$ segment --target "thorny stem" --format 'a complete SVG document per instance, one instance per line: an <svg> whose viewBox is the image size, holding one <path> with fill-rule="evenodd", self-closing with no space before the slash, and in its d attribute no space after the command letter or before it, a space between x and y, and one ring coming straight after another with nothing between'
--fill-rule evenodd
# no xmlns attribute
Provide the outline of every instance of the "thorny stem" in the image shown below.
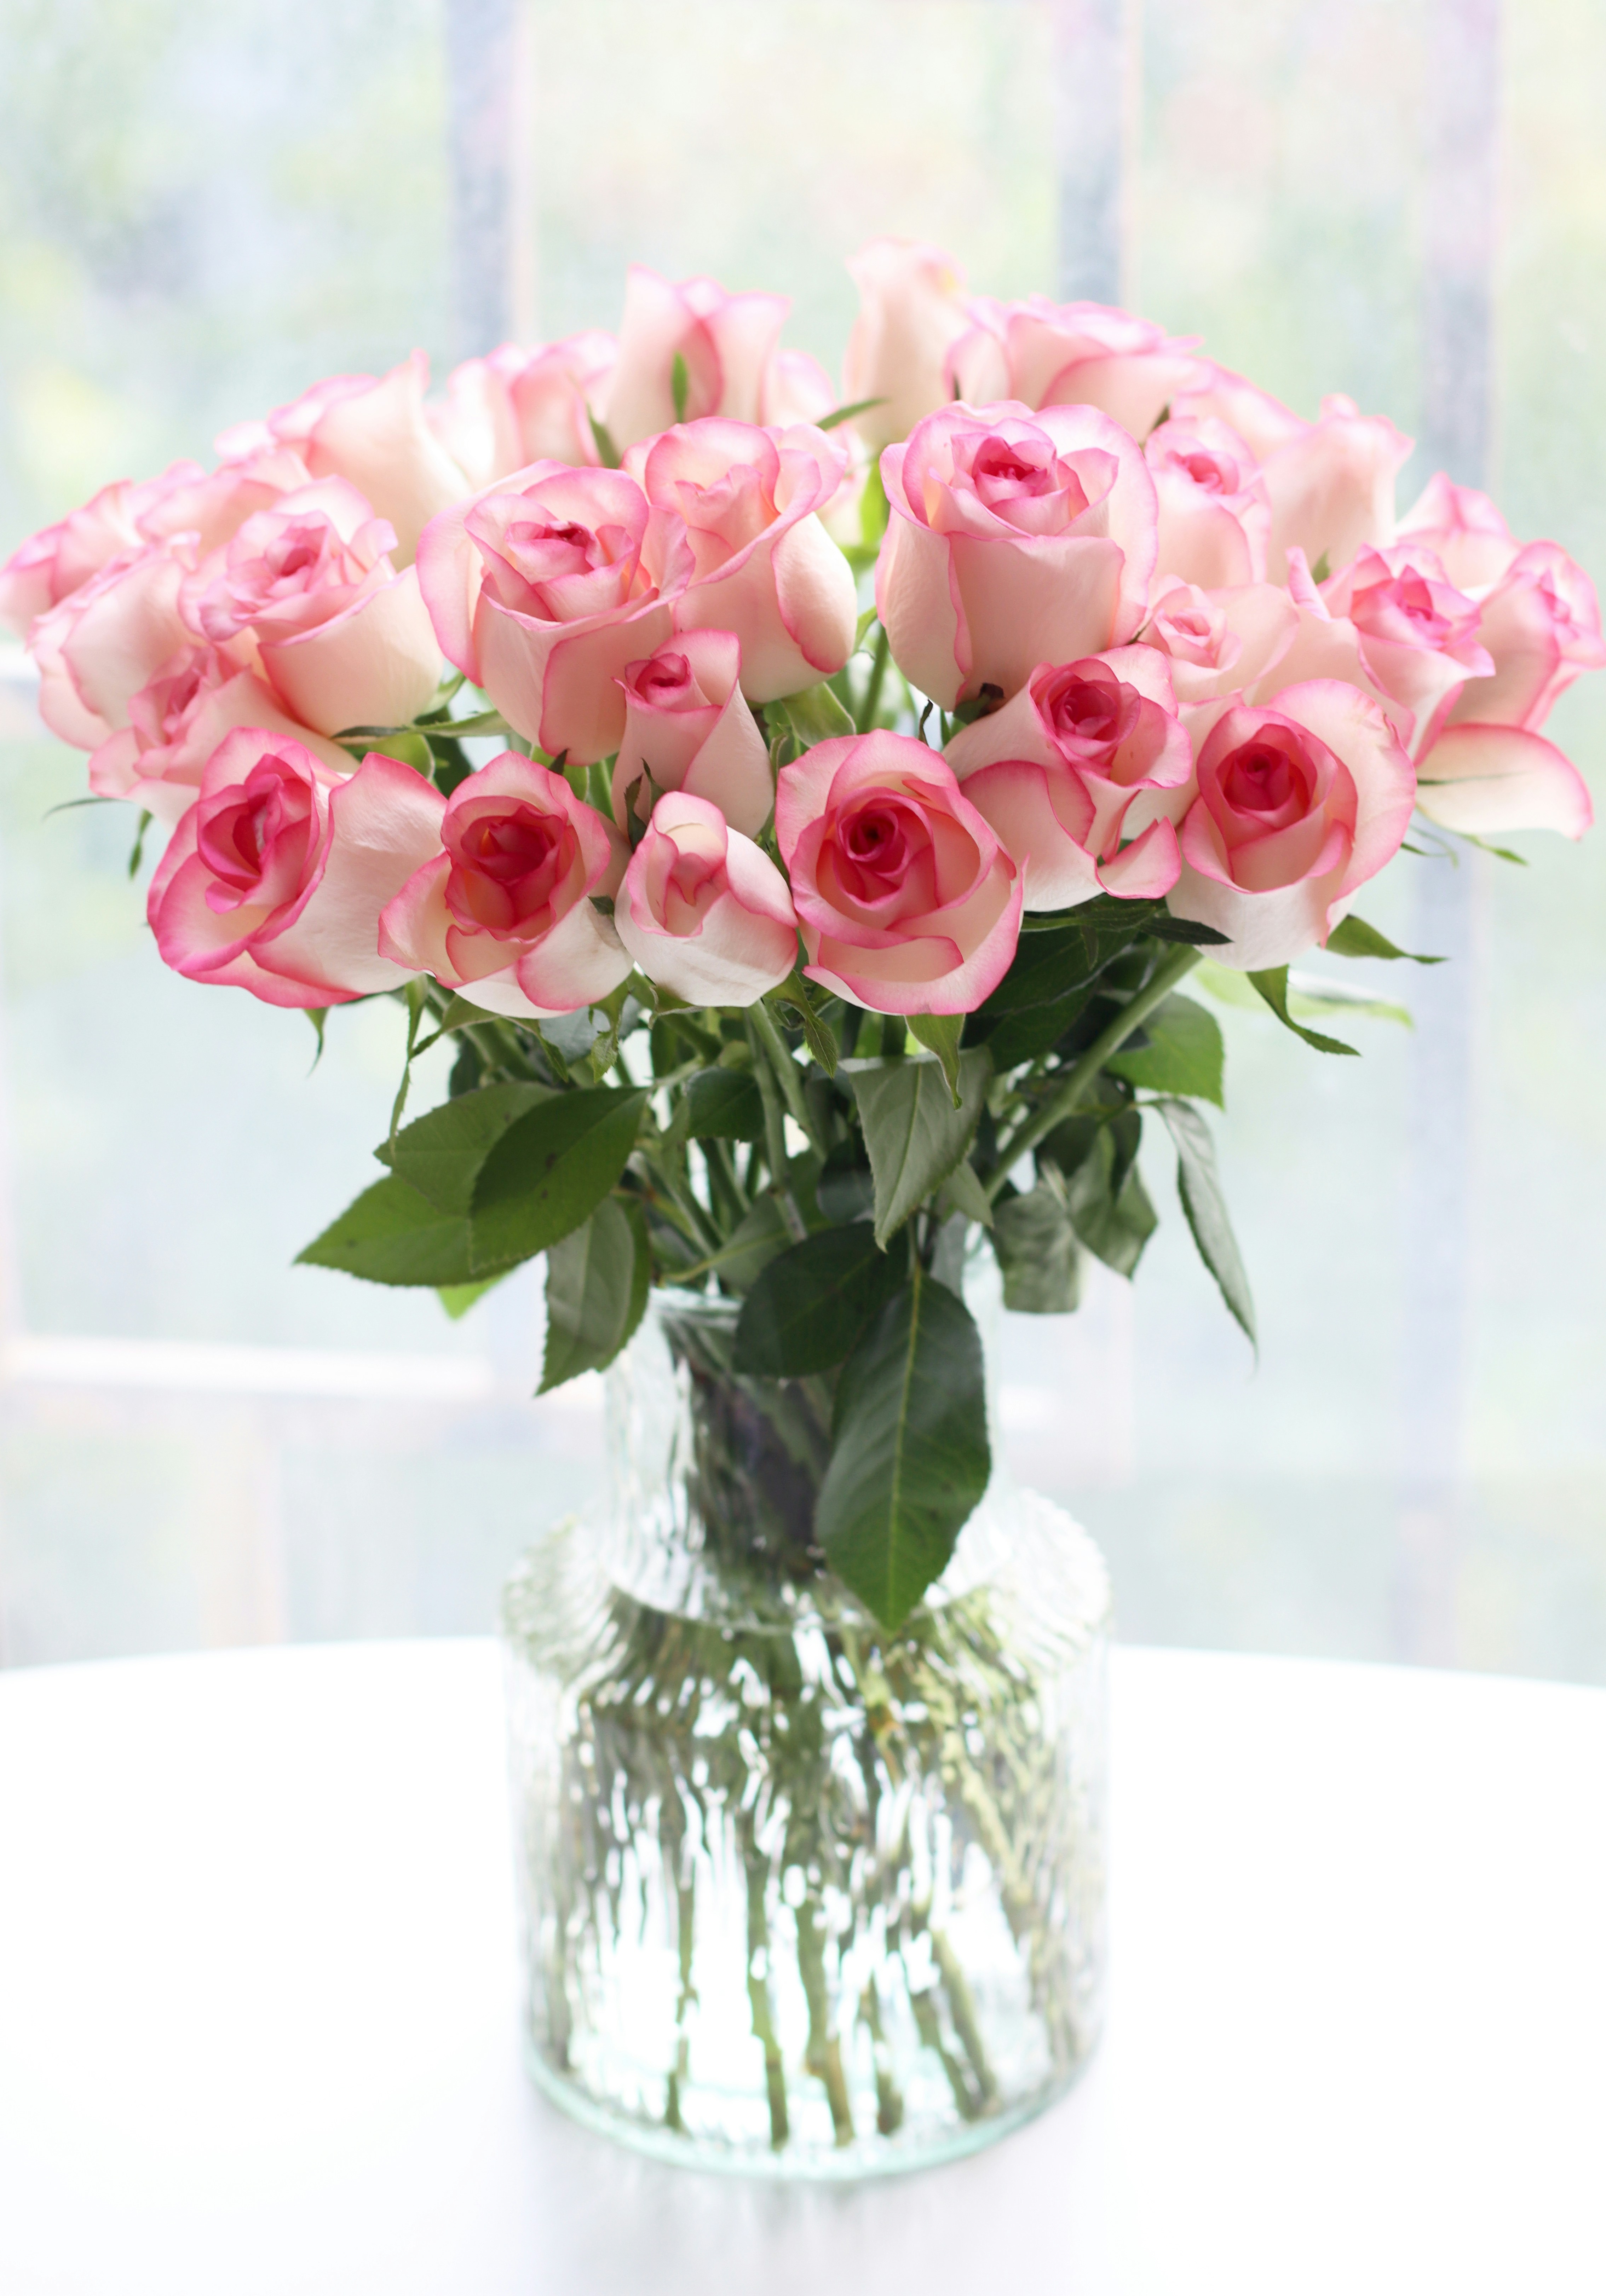
<svg viewBox="0 0 1606 2296"><path fill-rule="evenodd" d="M1150 983L1128 1002L1070 1069L1057 1091L999 1145L997 1168L984 1185L990 1201L997 1201L1012 1168L1025 1154L1075 1111L1105 1062L1199 961L1202 950L1183 946L1161 964Z"/></svg>

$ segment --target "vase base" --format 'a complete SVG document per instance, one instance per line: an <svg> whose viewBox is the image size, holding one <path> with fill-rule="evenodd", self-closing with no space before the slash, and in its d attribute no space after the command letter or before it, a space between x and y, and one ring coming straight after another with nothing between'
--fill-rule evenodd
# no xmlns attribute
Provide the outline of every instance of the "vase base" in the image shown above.
<svg viewBox="0 0 1606 2296"><path fill-rule="evenodd" d="M638 2117L598 2100L551 2066L527 2036L523 2054L526 2071L539 2091L571 2118L594 2132L653 2159L696 2171L776 2183L841 2185L916 2173L963 2159L1002 2139L1054 2105L1075 2086L1097 2053L1097 2038L1070 2068L1030 2094L969 2120L935 2129L926 2137L856 2140L837 2147L789 2146L777 2151L729 2144Z"/></svg>

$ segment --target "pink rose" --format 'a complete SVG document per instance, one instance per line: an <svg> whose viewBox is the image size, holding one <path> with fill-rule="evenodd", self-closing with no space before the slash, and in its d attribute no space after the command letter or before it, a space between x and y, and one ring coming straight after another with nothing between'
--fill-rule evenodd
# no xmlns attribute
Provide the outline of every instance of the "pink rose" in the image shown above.
<svg viewBox="0 0 1606 2296"><path fill-rule="evenodd" d="M815 514L828 504L844 478L844 453L827 435L805 424L773 433L747 423L712 419L688 422L631 449L625 462L655 509L683 522L693 556L692 579L674 606L677 630L712 627L735 632L741 644L741 688L751 702L761 703L796 692L842 668L852 651L858 618L852 569Z"/></svg>
<svg viewBox="0 0 1606 2296"><path fill-rule="evenodd" d="M934 246L910 240L878 238L869 242L847 265L860 293L860 309L849 335L844 364L844 404L881 400L855 419L854 427L861 438L877 448L904 439L918 420L944 405L952 396L945 370L946 354L970 324L962 274L953 259Z"/></svg>
<svg viewBox="0 0 1606 2296"><path fill-rule="evenodd" d="M1158 581L1140 642L1166 657L1178 704L1182 708L1213 701L1252 686L1275 667L1289 647L1298 621L1298 610L1286 590L1264 583L1210 591L1181 581Z"/></svg>
<svg viewBox="0 0 1606 2296"><path fill-rule="evenodd" d="M1166 421L1149 433L1143 451L1156 484L1158 510L1157 576L1175 578L1203 588L1235 587L1264 581L1271 518L1270 505L1248 448L1238 435L1215 417L1191 422Z"/></svg>
<svg viewBox="0 0 1606 2296"><path fill-rule="evenodd" d="M1186 343L1165 337L1161 328L1122 311L1089 301L1056 306L1048 298L1034 296L1013 304L981 298L971 302L972 327L951 349L947 366L951 395L975 405L1009 399L1034 410L1074 404L1096 408L1135 439L1143 439L1178 394L1205 379L1207 371Z"/></svg>
<svg viewBox="0 0 1606 2296"><path fill-rule="evenodd" d="M412 568L399 576L388 553L394 545L394 530L347 481L331 478L298 488L245 520L216 565L209 562L185 584L180 607L194 629L218 645L246 636L256 641L266 677L297 719L327 735L351 726L405 724L432 701L440 678L441 653Z"/></svg>
<svg viewBox="0 0 1606 2296"><path fill-rule="evenodd" d="M1140 447L1113 421L1086 406L1055 407L1035 415L1015 404L977 408L959 403L925 418L903 446L886 448L880 463L892 514L877 570L877 606L900 670L945 709L992 685L1007 697L1018 691L1039 663L1078 660L1130 642L1142 624L1156 551L1157 494Z"/></svg>
<svg viewBox="0 0 1606 2296"><path fill-rule="evenodd" d="M1461 707L1487 682L1495 663L1478 640L1478 605L1449 583L1437 554L1420 544L1406 543L1381 552L1368 548L1322 588L1323 603L1333 618L1347 618L1358 635L1360 656L1375 684L1412 714L1413 726L1408 746L1413 755L1430 742L1458 694ZM1475 705L1470 715L1484 715Z"/></svg>
<svg viewBox="0 0 1606 2296"><path fill-rule="evenodd" d="M1287 579L1287 551L1296 545L1319 574L1347 567L1364 545L1385 546L1395 537L1394 481L1412 445L1383 417L1361 417L1353 401L1338 394L1323 399L1321 419L1271 454L1262 463L1261 474L1272 512L1268 570L1273 581Z"/></svg>
<svg viewBox="0 0 1606 2296"><path fill-rule="evenodd" d="M1181 874L1168 898L1172 911L1225 932L1231 945L1209 952L1218 961L1249 972L1280 966L1325 939L1355 893L1398 849L1411 820L1415 775L1380 705L1348 684L1319 678L1284 687L1265 709L1236 704L1224 711L1198 750L1198 794L1180 829Z"/></svg>
<svg viewBox="0 0 1606 2296"><path fill-rule="evenodd" d="M760 294L729 294L712 279L698 277L674 284L646 266L633 265L629 269L616 363L608 390L605 422L620 452L671 427L678 420L673 385L674 360L682 359L686 378L685 414L688 422L718 415L747 425L761 421L765 376L789 307L786 299Z"/></svg>
<svg viewBox="0 0 1606 2296"><path fill-rule="evenodd" d="M229 734L210 759L197 800L182 818L152 880L147 914L165 963L196 981L243 987L268 1004L318 1008L399 986L408 971L378 955L379 913L438 843L439 795L410 767L372 753L355 775L340 778L298 742L249 726Z"/></svg>
<svg viewBox="0 0 1606 2296"><path fill-rule="evenodd" d="M1417 809L1441 827L1473 836L1500 835L1528 829L1548 829L1577 840L1591 825L1594 816L1587 786L1575 767L1556 746L1536 732L1508 725L1469 723L1450 725L1418 766Z"/></svg>
<svg viewBox="0 0 1606 2296"><path fill-rule="evenodd" d="M594 905L592 896L613 893L623 871L625 849L616 832L594 810L575 798L563 776L509 750L461 783L447 802L436 798L436 849L384 909L380 926L379 948L409 971L424 971L484 1009L516 1018L550 1019L605 998L628 976L631 964L610 921Z"/></svg>
<svg viewBox="0 0 1606 2296"><path fill-rule="evenodd" d="M615 820L624 825L630 804L641 822L650 820L656 794L678 789L717 805L733 828L756 837L772 809L773 791L767 745L739 687L740 646L733 632L692 629L665 644L647 660L629 664L622 680L626 713L624 733L612 777L612 800Z"/></svg>
<svg viewBox="0 0 1606 2296"><path fill-rule="evenodd" d="M226 545L247 519L309 483L309 473L292 448L272 442L233 462L226 462L210 475L190 465L180 479L166 473L159 492L142 504L137 521L141 534L150 541L188 536L198 563Z"/></svg>
<svg viewBox="0 0 1606 2296"><path fill-rule="evenodd" d="M796 963L797 922L785 880L767 856L743 833L729 826L718 807L683 790L660 798L647 832L632 857L615 901L614 920L621 941L647 979L693 1004L750 1005L789 976Z"/></svg>
<svg viewBox="0 0 1606 2296"><path fill-rule="evenodd" d="M1304 437L1314 426L1278 400L1243 378L1207 360L1199 361L1199 381L1176 393L1170 408L1172 418L1189 424L1210 418L1223 422L1246 442L1256 462L1263 463L1282 447Z"/></svg>
<svg viewBox="0 0 1606 2296"><path fill-rule="evenodd" d="M143 529L142 516L167 496L204 478L201 466L190 461L174 463L156 480L137 483L122 480L99 490L88 503L29 538L0 568L0 623L23 637L37 618L71 594L113 560L139 550L144 542L161 537Z"/></svg>
<svg viewBox="0 0 1606 2296"><path fill-rule="evenodd" d="M95 750L128 719L128 701L174 654L194 640L179 612L180 592L191 562L183 541L141 545L112 559L32 624L29 644L40 673L38 709L45 722L60 738L81 749Z"/></svg>
<svg viewBox="0 0 1606 2296"><path fill-rule="evenodd" d="M902 1013L954 1013L974 1010L1000 982L1014 956L1020 927L1024 879L989 824L962 793L951 767L918 740L881 731L822 741L779 774L775 830L790 879L811 979L862 1008Z"/></svg>
<svg viewBox="0 0 1606 2296"><path fill-rule="evenodd" d="M613 336L589 330L532 352L507 344L486 357L461 363L448 378L445 403L426 412L435 435L475 490L539 460L555 460L577 466L597 466L600 462L590 415L600 411L617 352Z"/></svg>
<svg viewBox="0 0 1606 2296"><path fill-rule="evenodd" d="M295 448L312 478L339 477L349 480L396 530L398 562L411 563L421 532L431 519L463 496L468 481L429 427L423 401L428 365L422 352L417 351L382 378L362 374L329 377L260 423L241 425L219 437L218 450L226 456L247 454L274 439Z"/></svg>
<svg viewBox="0 0 1606 2296"><path fill-rule="evenodd" d="M1151 646L1132 646L1058 668L1042 665L1004 707L955 734L944 754L969 800L992 826L1024 875L1025 909L1051 910L1075 906L1104 891L1128 898L1157 898L1174 883L1180 866L1174 829L1192 794L1193 748L1178 718L1166 659Z"/></svg>
<svg viewBox="0 0 1606 2296"><path fill-rule="evenodd" d="M1606 666L1598 602L1590 578L1554 543L1535 542L1519 550L1480 600L1476 636L1492 658L1494 676L1465 686L1450 710L1450 722L1516 726L1536 733L1555 702L1582 671Z"/></svg>
<svg viewBox="0 0 1606 2296"><path fill-rule="evenodd" d="M1395 538L1398 541L1419 541L1434 551L1445 567L1447 578L1463 592L1478 595L1503 575L1520 548L1497 506L1487 494L1454 484L1442 471L1430 480L1414 505L1398 520Z"/></svg>
<svg viewBox="0 0 1606 2296"><path fill-rule="evenodd" d="M449 660L488 694L509 724L550 755L589 765L617 750L623 731L625 701L619 684L630 662L648 656L671 636L674 606L692 572L692 556L679 517L653 509L635 480L622 471L575 469L547 461L514 474L434 521L420 541L418 579L439 642Z"/></svg>
<svg viewBox="0 0 1606 2296"><path fill-rule="evenodd" d="M195 800L208 762L226 734L244 726L305 746L337 776L349 775L351 760L345 750L286 715L274 693L253 673L239 669L226 653L210 646L191 644L179 649L128 702L128 723L109 734L89 758L88 786L97 795L137 803L170 829Z"/></svg>

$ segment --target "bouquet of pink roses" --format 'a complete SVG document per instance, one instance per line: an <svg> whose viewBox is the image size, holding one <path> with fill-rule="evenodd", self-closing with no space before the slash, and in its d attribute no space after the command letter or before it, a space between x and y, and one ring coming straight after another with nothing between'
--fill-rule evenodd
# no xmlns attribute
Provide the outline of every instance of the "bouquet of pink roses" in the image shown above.
<svg viewBox="0 0 1606 2296"><path fill-rule="evenodd" d="M862 298L840 393L814 361L778 347L784 301L632 271L621 331L469 361L431 405L420 355L383 377L340 376L219 440L220 462L108 487L0 569L0 610L29 639L48 726L90 753L90 786L169 832L148 892L158 948L179 972L310 1013L381 994L406 1007L405 1069L378 1180L301 1256L383 1283L437 1286L454 1312L518 1262L548 1254L547 1387L614 1357L658 1283L738 1297L730 1375L811 1384L825 1455L810 1552L894 1623L942 1569L990 1471L979 1344L956 1278L968 1238L985 1228L1012 1308L1069 1310L1086 1252L1130 1275L1157 1219L1135 1164L1146 1113L1169 1128L1187 1221L1231 1312L1253 1336L1253 1313L1198 1103L1221 1100L1222 1037L1207 1008L1176 991L1207 952L1320 1051L1351 1049L1304 1026L1287 968L1306 950L1400 956L1353 906L1421 815L1437 838L1588 825L1585 785L1539 727L1573 676L1606 660L1592 586L1555 545L1517 542L1490 500L1437 476L1403 516L1393 487L1410 442L1339 398L1310 422L1149 324L1103 307L970 299L935 250L882 241L854 262ZM404 1127L408 1065L444 1037L457 1047L446 1103Z"/></svg>

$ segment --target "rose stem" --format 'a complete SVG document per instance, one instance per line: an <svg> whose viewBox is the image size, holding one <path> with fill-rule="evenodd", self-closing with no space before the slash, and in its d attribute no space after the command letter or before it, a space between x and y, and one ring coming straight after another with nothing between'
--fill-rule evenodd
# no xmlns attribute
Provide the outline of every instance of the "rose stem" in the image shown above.
<svg viewBox="0 0 1606 2296"><path fill-rule="evenodd" d="M850 2102L843 2070L839 2039L829 2032L824 1962L824 1941L816 1908L806 1898L795 1910L799 1971L808 2003L810 2030L805 2059L806 2070L824 2082L832 2116L836 2143L839 2146L851 2143L854 2135Z"/></svg>
<svg viewBox="0 0 1606 2296"><path fill-rule="evenodd" d="M1197 947L1182 947L1163 963L1149 985L1132 998L1074 1064L1057 1092L999 1146L997 1168L984 1185L990 1201L995 1201L1020 1158L1072 1113L1106 1061L1198 962L1204 952Z"/></svg>
<svg viewBox="0 0 1606 2296"><path fill-rule="evenodd" d="M997 2082L989 2064L976 2021L973 1998L966 1975L952 1948L943 1932L933 1929L930 1933L937 1962L948 1996L953 2023L975 2073L984 2103L991 2101L997 2093Z"/></svg>
<svg viewBox="0 0 1606 2296"><path fill-rule="evenodd" d="M877 2128L884 2136L894 2134L903 2120L903 2102L891 2074L890 2055L885 2044L877 1984L873 1978L865 1985L861 2010L871 2038L877 2104Z"/></svg>
<svg viewBox="0 0 1606 2296"><path fill-rule="evenodd" d="M748 1816L740 1824L740 1837L746 1884L748 1923L748 1959L747 1983L754 2035L761 2043L764 2056L772 2149L779 2151L787 2142L789 2128L783 2062L773 2023L769 1988L769 1937L764 1902L768 1869L754 1841L752 1820Z"/></svg>
<svg viewBox="0 0 1606 2296"><path fill-rule="evenodd" d="M884 684L889 658L889 639L885 627L877 625L877 639L867 685L858 717L857 730L861 734L873 728Z"/></svg>
<svg viewBox="0 0 1606 2296"><path fill-rule="evenodd" d="M770 1167L771 1187L787 1230L795 1243L804 1241L808 1231L788 1186L783 1112L774 1072L765 1054L762 1035L754 1024L751 1007L747 1015L747 1028L754 1062L754 1073L763 1108L767 1159Z"/></svg>
<svg viewBox="0 0 1606 2296"><path fill-rule="evenodd" d="M770 1013L761 1002L747 1009L749 1023L763 1045L787 1101L788 1111L819 1154L826 1152L803 1087L803 1081L797 1066Z"/></svg>

